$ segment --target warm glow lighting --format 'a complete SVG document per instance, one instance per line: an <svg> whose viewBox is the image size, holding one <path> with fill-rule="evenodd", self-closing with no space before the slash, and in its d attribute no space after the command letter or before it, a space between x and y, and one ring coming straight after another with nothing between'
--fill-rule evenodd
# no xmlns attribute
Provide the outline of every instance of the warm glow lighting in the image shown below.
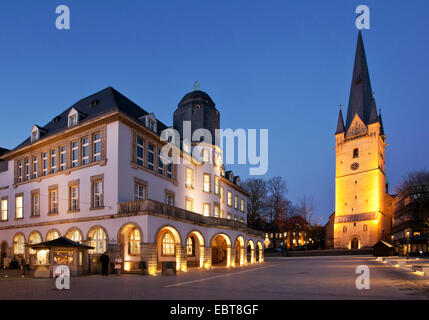
<svg viewBox="0 0 429 320"><path fill-rule="evenodd" d="M422 276L426 275L425 274L424 272L420 271L415 271L416 274Z"/></svg>
<svg viewBox="0 0 429 320"><path fill-rule="evenodd" d="M131 269L131 263L129 262L125 262L124 265L124 270L126 271L130 271Z"/></svg>

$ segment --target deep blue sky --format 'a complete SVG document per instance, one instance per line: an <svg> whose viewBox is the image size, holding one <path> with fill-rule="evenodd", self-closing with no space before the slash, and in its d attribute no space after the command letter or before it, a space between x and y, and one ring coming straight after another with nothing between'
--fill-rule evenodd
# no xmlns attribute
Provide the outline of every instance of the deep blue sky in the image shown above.
<svg viewBox="0 0 429 320"><path fill-rule="evenodd" d="M0 146L12 148L28 136L34 123L43 125L78 100L108 86L112 86L168 124L172 124L172 114L182 96L192 90L193 81L198 80L202 89L211 95L221 114L221 126L229 128L268 128L270 132L270 160L267 178L279 175L287 180L290 200L295 201L305 194L315 196L316 212L323 223L334 209L334 137L339 103L347 107L357 33L354 22L356 5L365 4L371 8L371 29L363 33L373 89L376 93L377 106L381 108L389 146L387 150L387 173L391 186L395 186L407 171L425 167L429 161L428 135L429 30L429 1L347 1L341 0L313 1L185 0L163 1L0 1ZM55 28L55 7L62 3L71 8L71 30L61 32ZM246 178L249 170L245 167L234 167L235 172Z"/></svg>

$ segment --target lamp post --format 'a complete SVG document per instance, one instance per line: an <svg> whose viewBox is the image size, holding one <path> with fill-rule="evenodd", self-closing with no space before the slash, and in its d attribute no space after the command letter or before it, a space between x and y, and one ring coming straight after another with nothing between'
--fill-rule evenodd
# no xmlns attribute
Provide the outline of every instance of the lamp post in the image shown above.
<svg viewBox="0 0 429 320"><path fill-rule="evenodd" d="M407 259L409 259L410 243L410 233L411 232L407 231Z"/></svg>

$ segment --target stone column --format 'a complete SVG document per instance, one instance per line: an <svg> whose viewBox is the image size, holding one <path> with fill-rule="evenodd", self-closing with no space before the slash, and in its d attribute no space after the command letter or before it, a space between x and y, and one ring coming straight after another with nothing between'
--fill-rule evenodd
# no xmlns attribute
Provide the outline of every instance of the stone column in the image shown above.
<svg viewBox="0 0 429 320"><path fill-rule="evenodd" d="M229 250L230 248L230 265L231 267L235 267L236 265L235 260L236 262L236 250L234 247L233 251L230 247Z"/></svg>
<svg viewBox="0 0 429 320"><path fill-rule="evenodd" d="M154 243L142 243L141 246L141 261L142 261L146 262L147 274L151 275L155 275L157 272L157 253L156 244Z"/></svg>
<svg viewBox="0 0 429 320"><path fill-rule="evenodd" d="M232 258L232 253L231 246L228 246L227 249L227 261L226 266L229 267L231 266Z"/></svg>
<svg viewBox="0 0 429 320"><path fill-rule="evenodd" d="M187 270L187 250L186 246L176 245L175 250L176 248L176 270L186 272Z"/></svg>
<svg viewBox="0 0 429 320"><path fill-rule="evenodd" d="M212 248L210 247L203 247L204 251L204 260L203 267L208 269L212 267Z"/></svg>
<svg viewBox="0 0 429 320"><path fill-rule="evenodd" d="M203 245L199 247L199 255L198 268L202 268L204 267L205 257L205 248Z"/></svg>
<svg viewBox="0 0 429 320"><path fill-rule="evenodd" d="M241 246L240 249L240 253L242 258L240 262L241 262L241 265L246 265L247 263L247 248L245 246Z"/></svg>

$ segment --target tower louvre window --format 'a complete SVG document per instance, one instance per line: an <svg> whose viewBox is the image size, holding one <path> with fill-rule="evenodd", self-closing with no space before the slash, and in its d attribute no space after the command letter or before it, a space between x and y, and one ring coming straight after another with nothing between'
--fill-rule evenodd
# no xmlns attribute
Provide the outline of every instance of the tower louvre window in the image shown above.
<svg viewBox="0 0 429 320"><path fill-rule="evenodd" d="M359 149L357 148L356 147L353 151L353 158L359 158Z"/></svg>

